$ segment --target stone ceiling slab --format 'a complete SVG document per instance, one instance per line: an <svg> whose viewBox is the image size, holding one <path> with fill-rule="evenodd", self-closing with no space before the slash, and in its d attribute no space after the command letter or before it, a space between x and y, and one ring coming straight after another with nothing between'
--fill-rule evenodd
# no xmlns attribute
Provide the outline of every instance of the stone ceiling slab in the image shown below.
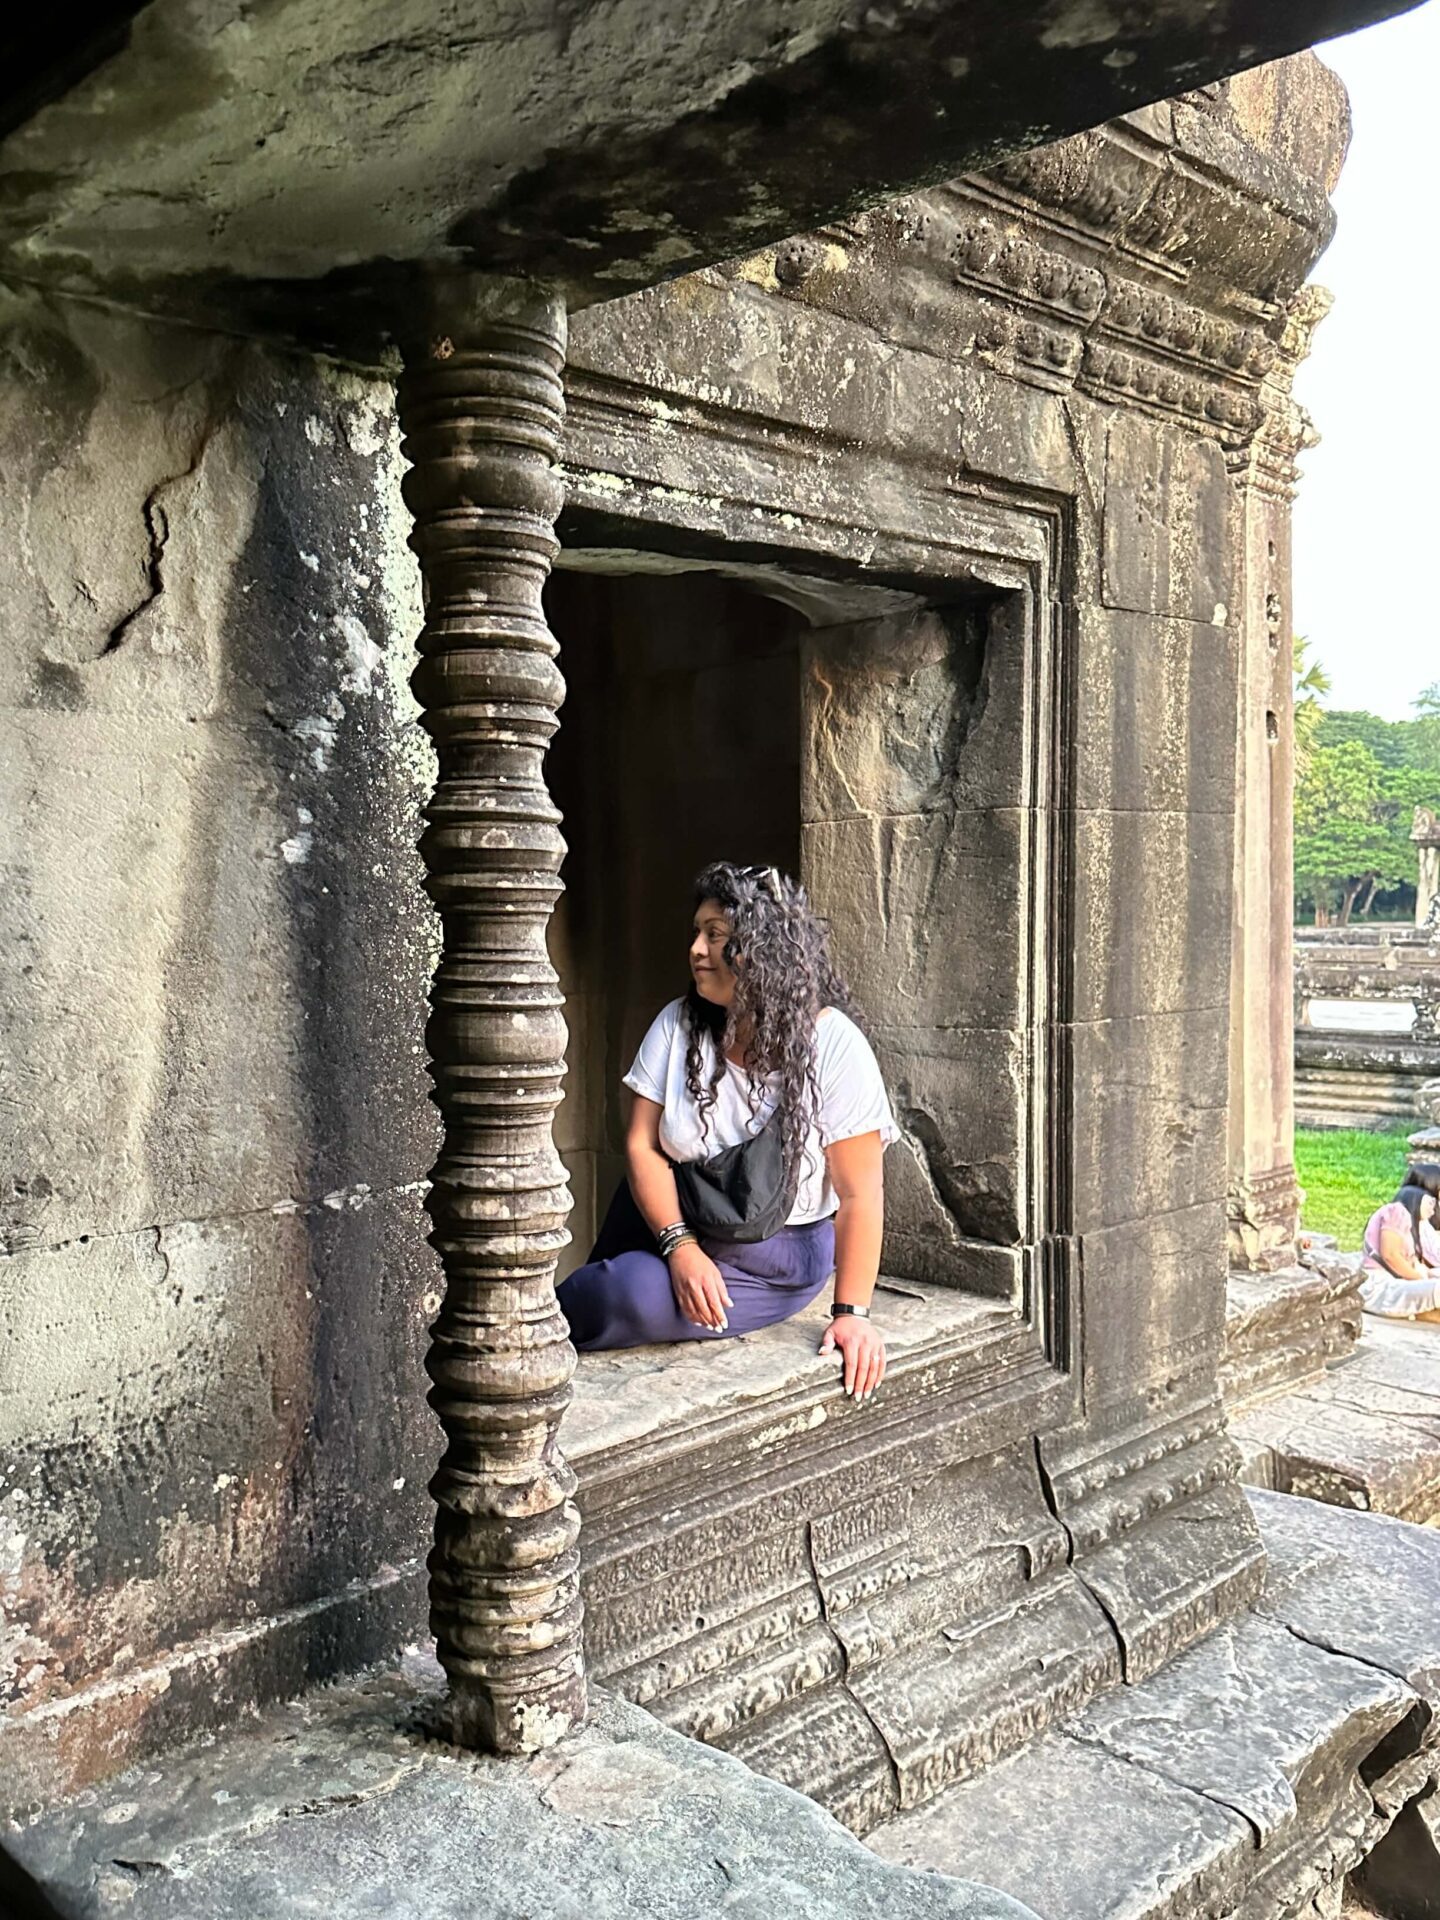
<svg viewBox="0 0 1440 1920"><path fill-rule="evenodd" d="M0 269L11 276L246 330L267 329L373 357L409 304L419 269L460 266L547 277L579 305L613 297L805 230L866 204L1120 116L1404 8L1400 0L1174 0L1159 9L1130 0L896 0L773 0L660 10L636 0L509 0L482 9L459 0L153 0L127 21L120 6L83 56L46 36L9 62L0 122L13 128L0 151Z"/></svg>

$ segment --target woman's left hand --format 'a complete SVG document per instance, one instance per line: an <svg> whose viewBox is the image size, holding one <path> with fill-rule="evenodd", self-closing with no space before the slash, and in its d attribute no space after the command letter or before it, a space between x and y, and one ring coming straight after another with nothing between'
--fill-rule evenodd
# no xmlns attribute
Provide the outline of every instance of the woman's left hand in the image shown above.
<svg viewBox="0 0 1440 1920"><path fill-rule="evenodd" d="M862 1403L878 1387L885 1373L886 1360L883 1336L870 1320L847 1314L833 1318L820 1344L819 1353L824 1354L838 1350L844 1360L844 1391Z"/></svg>

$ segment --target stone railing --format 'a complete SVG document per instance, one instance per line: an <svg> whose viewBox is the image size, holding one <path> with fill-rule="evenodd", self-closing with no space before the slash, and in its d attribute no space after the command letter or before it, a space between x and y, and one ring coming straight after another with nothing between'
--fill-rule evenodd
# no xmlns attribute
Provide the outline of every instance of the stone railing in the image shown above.
<svg viewBox="0 0 1440 1920"><path fill-rule="evenodd" d="M1417 1119L1428 1111L1420 1089L1440 1073L1440 945L1421 930L1397 925L1297 930L1295 941L1295 1034L1296 1118L1301 1125L1378 1127Z"/></svg>

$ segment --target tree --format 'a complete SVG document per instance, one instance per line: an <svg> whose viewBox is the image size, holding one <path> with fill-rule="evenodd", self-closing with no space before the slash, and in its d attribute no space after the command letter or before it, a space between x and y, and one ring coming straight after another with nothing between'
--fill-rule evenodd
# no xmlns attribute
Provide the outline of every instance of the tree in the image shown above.
<svg viewBox="0 0 1440 1920"><path fill-rule="evenodd" d="M1384 770L1372 750L1354 739L1313 749L1295 794L1295 866L1297 890L1314 900L1316 924L1325 924L1337 916L1340 924L1348 923L1358 895L1371 883L1384 884L1389 847L1380 816Z"/></svg>
<svg viewBox="0 0 1440 1920"><path fill-rule="evenodd" d="M1373 713L1357 710L1332 709L1322 712L1315 745L1331 747L1354 741L1366 747L1384 767L1397 769L1413 763L1408 736L1412 723L1388 721Z"/></svg>
<svg viewBox="0 0 1440 1920"><path fill-rule="evenodd" d="M1413 758L1416 765L1430 771L1440 772L1440 680L1425 688L1412 703L1417 718L1408 724L1413 744Z"/></svg>
<svg viewBox="0 0 1440 1920"><path fill-rule="evenodd" d="M1416 805L1440 806L1440 773L1413 766L1385 764L1371 748L1354 737L1314 747L1295 789L1295 874L1297 895L1313 902L1316 924L1348 924L1354 911L1367 912L1377 895L1413 881L1416 854L1409 836Z"/></svg>

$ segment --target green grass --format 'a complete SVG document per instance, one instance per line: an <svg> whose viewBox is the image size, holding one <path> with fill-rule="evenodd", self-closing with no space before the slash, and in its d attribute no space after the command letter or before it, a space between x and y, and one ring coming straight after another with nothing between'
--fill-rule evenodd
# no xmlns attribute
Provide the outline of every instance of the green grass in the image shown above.
<svg viewBox="0 0 1440 1920"><path fill-rule="evenodd" d="M1343 1251L1359 1251L1370 1215L1391 1199L1401 1183L1406 1162L1406 1137L1413 1127L1403 1126L1385 1131L1295 1129L1295 1162L1300 1185L1307 1192L1301 1221L1305 1230L1334 1235Z"/></svg>

